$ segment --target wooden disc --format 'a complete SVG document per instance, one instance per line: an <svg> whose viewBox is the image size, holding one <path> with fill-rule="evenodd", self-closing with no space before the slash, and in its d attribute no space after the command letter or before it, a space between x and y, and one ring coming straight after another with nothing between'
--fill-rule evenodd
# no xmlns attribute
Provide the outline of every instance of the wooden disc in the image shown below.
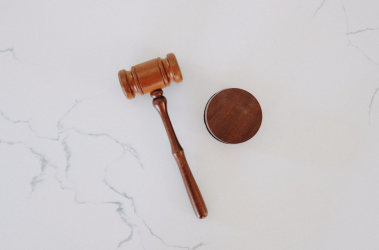
<svg viewBox="0 0 379 250"><path fill-rule="evenodd" d="M236 88L229 88L221 91L212 96L208 102L205 109L204 118L207 128L211 135L220 141L226 143L235 144L244 142L252 138L258 131L261 125L262 119L262 111L259 103L253 95L244 90Z"/></svg>

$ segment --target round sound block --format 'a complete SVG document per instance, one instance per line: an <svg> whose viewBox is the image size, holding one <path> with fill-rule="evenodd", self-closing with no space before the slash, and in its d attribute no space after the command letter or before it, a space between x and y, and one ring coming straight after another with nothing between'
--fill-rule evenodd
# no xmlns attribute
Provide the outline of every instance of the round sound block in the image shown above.
<svg viewBox="0 0 379 250"><path fill-rule="evenodd" d="M244 90L236 88L231 88L220 91L211 97L206 106L204 116L205 123L208 130L213 137L222 142L232 144L236 144L244 142L252 138L258 131L261 125L262 119L262 111L259 103L253 95Z"/></svg>

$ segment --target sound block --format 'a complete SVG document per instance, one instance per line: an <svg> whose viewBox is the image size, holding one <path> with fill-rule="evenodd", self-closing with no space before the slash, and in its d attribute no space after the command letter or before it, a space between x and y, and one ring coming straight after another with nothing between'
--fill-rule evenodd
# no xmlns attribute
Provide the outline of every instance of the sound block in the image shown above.
<svg viewBox="0 0 379 250"><path fill-rule="evenodd" d="M212 96L205 107L204 120L209 133L216 139L224 143L232 144L236 144L244 142L252 138L258 131L262 122L262 112L260 104L254 96L248 92L244 90L236 88L232 88L228 89L225 89Z"/></svg>

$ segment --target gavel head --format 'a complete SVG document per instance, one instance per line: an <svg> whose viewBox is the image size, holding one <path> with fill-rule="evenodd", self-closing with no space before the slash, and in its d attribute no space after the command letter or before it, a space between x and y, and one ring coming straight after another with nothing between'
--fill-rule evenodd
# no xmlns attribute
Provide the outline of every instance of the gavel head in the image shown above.
<svg viewBox="0 0 379 250"><path fill-rule="evenodd" d="M158 58L133 66L129 72L124 69L119 71L118 75L121 86L125 94L128 99L133 99L137 93L142 95L147 94L155 90L164 88L170 85L172 81L179 83L183 80L179 65L175 56L173 53L169 53L164 59Z"/></svg>

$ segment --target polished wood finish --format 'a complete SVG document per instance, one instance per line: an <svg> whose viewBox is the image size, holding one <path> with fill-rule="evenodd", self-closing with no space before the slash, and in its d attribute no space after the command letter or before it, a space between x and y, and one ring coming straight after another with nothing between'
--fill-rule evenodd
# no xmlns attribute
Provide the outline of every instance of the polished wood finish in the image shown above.
<svg viewBox="0 0 379 250"><path fill-rule="evenodd" d="M205 203L198 187L187 162L184 152L177 138L171 123L167 110L167 101L163 94L162 88L169 86L172 81L179 83L183 78L178 63L174 54L170 53L165 59L158 58L133 66L130 71L120 70L118 74L121 86L125 94L128 99L133 99L138 92L141 95L149 93L153 99L153 105L161 116L165 128L171 145L172 153L177 163L183 179L190 201L197 217L201 219L206 217L208 213Z"/></svg>
<svg viewBox="0 0 379 250"><path fill-rule="evenodd" d="M262 112L260 104L254 96L248 92L244 90L236 88L229 88L221 91L212 96L208 102L205 109L204 118L207 128L211 135L222 142L226 143L235 144L244 142L252 138L258 131L262 122Z"/></svg>
<svg viewBox="0 0 379 250"><path fill-rule="evenodd" d="M183 179L187 192L193 208L197 217L201 219L206 217L208 213L205 203L198 187L190 169L185 156L184 151L179 142L177 138L170 120L167 110L167 100L163 95L163 91L161 89L150 92L153 99L153 105L156 109L160 115L167 133L171 146L172 153L177 163Z"/></svg>
<svg viewBox="0 0 379 250"><path fill-rule="evenodd" d="M130 71L120 70L118 74L120 83L125 94L128 99L133 99L137 93L142 95L147 94L155 90L164 88L171 85L170 84L173 80L177 83L181 82L183 78L176 58L174 54L170 52L167 57L163 59L159 58L153 59L137 65L133 66Z"/></svg>

